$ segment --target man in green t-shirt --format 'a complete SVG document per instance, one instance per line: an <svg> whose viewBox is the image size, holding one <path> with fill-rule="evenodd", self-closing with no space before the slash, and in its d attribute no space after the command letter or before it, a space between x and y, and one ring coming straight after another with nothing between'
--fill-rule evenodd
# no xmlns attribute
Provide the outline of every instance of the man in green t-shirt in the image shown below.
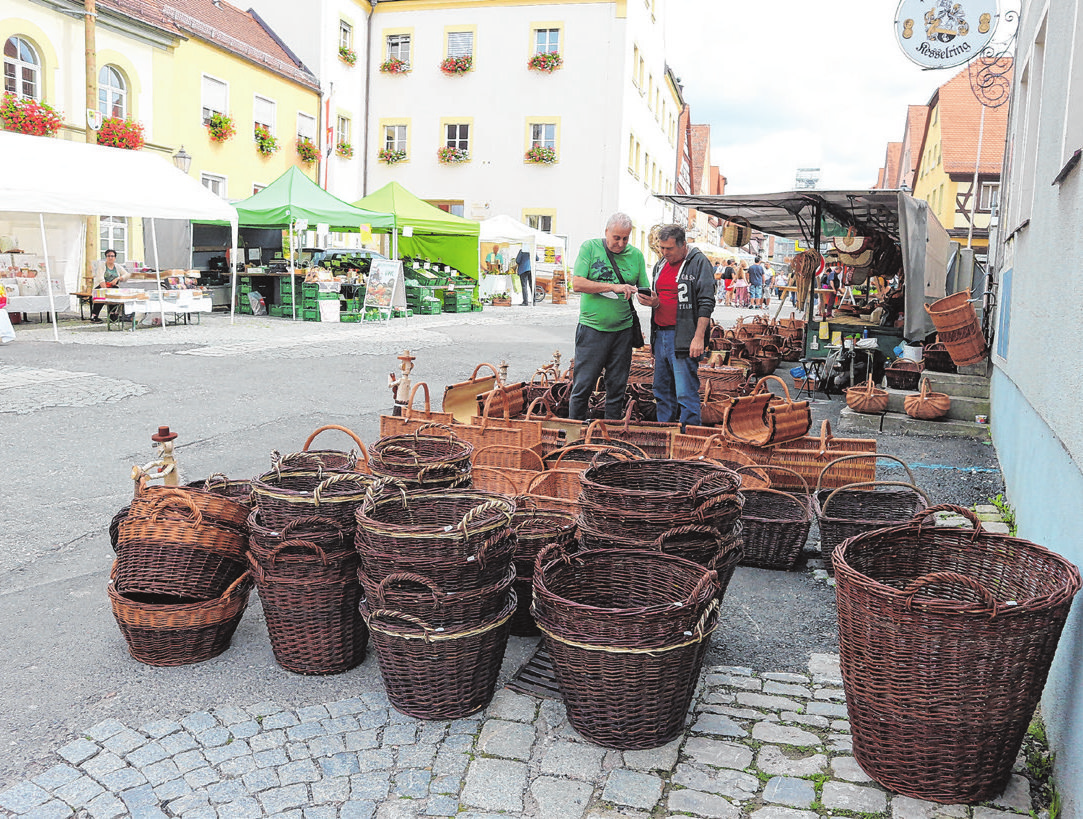
<svg viewBox="0 0 1083 819"><path fill-rule="evenodd" d="M632 352L632 297L637 295L637 288L649 288L644 257L638 249L628 244L633 222L625 213L615 213L607 221L604 239L592 239L582 244L574 266L573 288L580 296L580 316L575 339L574 375L569 407L569 419L586 420L589 399L599 376L604 368L606 397L605 418L612 420L622 418ZM649 306L651 300L638 296L639 303Z"/></svg>

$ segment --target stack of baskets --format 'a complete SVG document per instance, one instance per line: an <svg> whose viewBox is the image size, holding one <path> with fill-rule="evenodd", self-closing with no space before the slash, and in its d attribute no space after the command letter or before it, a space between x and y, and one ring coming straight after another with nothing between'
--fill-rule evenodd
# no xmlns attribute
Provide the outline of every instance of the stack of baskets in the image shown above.
<svg viewBox="0 0 1083 819"><path fill-rule="evenodd" d="M511 624L511 634L518 636L532 636L540 634L530 611L532 600L532 587L535 561L542 548L551 543L556 543L574 552L577 535L576 517L566 512L540 508L528 498L517 499L524 503L514 512L512 525L516 536L514 559L516 578L514 586L517 599L517 608Z"/></svg>
<svg viewBox="0 0 1083 819"><path fill-rule="evenodd" d="M246 606L252 583L246 571L246 507L219 494L187 487L150 487L142 490L123 517L117 515L117 553L108 590L113 613L135 659L150 665L173 666L203 661L226 651Z"/></svg>
<svg viewBox="0 0 1083 819"><path fill-rule="evenodd" d="M360 610L368 626L390 703L401 712L421 719L456 719L485 707L492 698L516 607L513 517L516 505L506 496L470 490L417 491L409 493L376 487L357 512L355 545L362 562L358 573L366 594Z"/></svg>
<svg viewBox="0 0 1083 819"><path fill-rule="evenodd" d="M285 669L301 674L332 674L346 671L363 662L367 633L357 608L362 593L356 574L357 558L352 551L355 509L363 502L374 478L356 472L282 471L275 469L252 481L255 508L249 518L251 554L248 562L262 602L275 661Z"/></svg>
<svg viewBox="0 0 1083 819"><path fill-rule="evenodd" d="M543 633L572 726L593 743L620 749L644 749L660 746L680 735L718 614L717 573L687 560L667 554L624 549L591 550L572 555L554 543L540 553L534 575L534 615Z"/></svg>
<svg viewBox="0 0 1083 819"><path fill-rule="evenodd" d="M438 489L469 488L471 484L471 459L474 448L472 444L456 437L450 427L439 424L427 424L419 427L412 434L385 436L373 445L370 466L372 474L401 482L409 489Z"/></svg>

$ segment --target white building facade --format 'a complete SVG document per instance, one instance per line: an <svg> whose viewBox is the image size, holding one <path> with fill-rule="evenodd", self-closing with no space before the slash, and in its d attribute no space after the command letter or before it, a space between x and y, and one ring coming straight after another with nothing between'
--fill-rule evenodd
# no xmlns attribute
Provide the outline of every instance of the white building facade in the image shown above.
<svg viewBox="0 0 1083 819"><path fill-rule="evenodd" d="M368 165L366 192L372 192L392 180L457 215L481 220L501 213L568 238L571 257L582 241L600 235L608 214L619 210L630 214L634 223L633 242L646 252L649 227L664 220L664 206L651 194L672 191L677 139L678 99L665 71L661 0L532 3L498 0L483 3L422 0L385 0L374 7L370 23L368 143L363 149ZM470 69L460 74L446 74L440 67L448 58L469 58ZM464 162L441 162L440 149L466 152ZM552 71L530 69L529 62L560 61L560 67ZM527 153L553 162L531 162Z"/></svg>

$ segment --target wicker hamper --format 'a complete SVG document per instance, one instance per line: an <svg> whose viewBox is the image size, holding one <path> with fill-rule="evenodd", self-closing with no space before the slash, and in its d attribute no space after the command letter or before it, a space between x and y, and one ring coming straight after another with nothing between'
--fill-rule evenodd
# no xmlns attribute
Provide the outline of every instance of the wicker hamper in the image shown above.
<svg viewBox="0 0 1083 819"><path fill-rule="evenodd" d="M940 802L973 804L993 798L1007 786L1025 732L1039 700L1070 604L1081 586L1079 570L1060 556L1023 539L985 532L971 512L957 507L939 506L925 510L903 525L862 534L843 543L835 556L841 665L855 757L865 771L887 789L916 798ZM928 515L946 509L970 518L974 529L936 527Z"/></svg>
<svg viewBox="0 0 1083 819"><path fill-rule="evenodd" d="M883 414L887 409L889 397L886 391L875 386L871 375L863 385L852 387L846 390L846 402L848 407L856 412L868 414Z"/></svg>
<svg viewBox="0 0 1083 819"><path fill-rule="evenodd" d="M955 293L924 307L937 330L939 341L944 344L953 362L959 366L975 364L985 359L987 351L985 339L980 324L973 306L970 302L970 290Z"/></svg>

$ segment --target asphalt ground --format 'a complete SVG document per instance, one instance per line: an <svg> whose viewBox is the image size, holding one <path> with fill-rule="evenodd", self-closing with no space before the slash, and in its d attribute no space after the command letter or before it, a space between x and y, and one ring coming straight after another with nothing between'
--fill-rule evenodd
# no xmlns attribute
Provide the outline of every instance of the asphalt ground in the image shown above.
<svg viewBox="0 0 1083 819"><path fill-rule="evenodd" d="M131 468L154 457L149 436L162 424L174 429L184 482L216 473L249 478L269 468L271 451L295 452L316 428L329 423L351 427L367 444L378 439L379 416L392 405L387 376L398 369L397 353L408 347L418 356L412 378L428 382L436 404L446 384L466 379L477 362L508 363L511 380L526 379L559 348L566 362L572 352L577 309L573 303L398 320L389 326L309 324L241 317L233 328L223 316L206 317L199 327L142 328L131 335L72 320L66 322L57 345L48 327L18 325L16 342L0 348L0 622L4 623L0 657L0 790L54 763L49 753L103 718L115 717L130 725L225 705L245 705L272 700L290 709L334 701L382 688L374 657L350 673L329 677L300 677L276 667L255 593L228 652L206 663L182 668L153 668L132 660L113 619L105 589L113 556L107 530L111 518L132 496ZM832 587L814 576L804 558L793 573L738 568L725 599L722 620L706 662L780 671L805 671L811 654L837 651ZM982 504L1003 489L994 451L986 441L879 434L879 450L902 458L934 503ZM537 640L512 637L501 675L506 681L531 654ZM836 423L843 401L819 397L812 405L815 430L824 418ZM318 438L319 448L348 449L347 437ZM739 312L719 307L715 318L729 325ZM903 472L885 467L879 477L897 479Z"/></svg>

